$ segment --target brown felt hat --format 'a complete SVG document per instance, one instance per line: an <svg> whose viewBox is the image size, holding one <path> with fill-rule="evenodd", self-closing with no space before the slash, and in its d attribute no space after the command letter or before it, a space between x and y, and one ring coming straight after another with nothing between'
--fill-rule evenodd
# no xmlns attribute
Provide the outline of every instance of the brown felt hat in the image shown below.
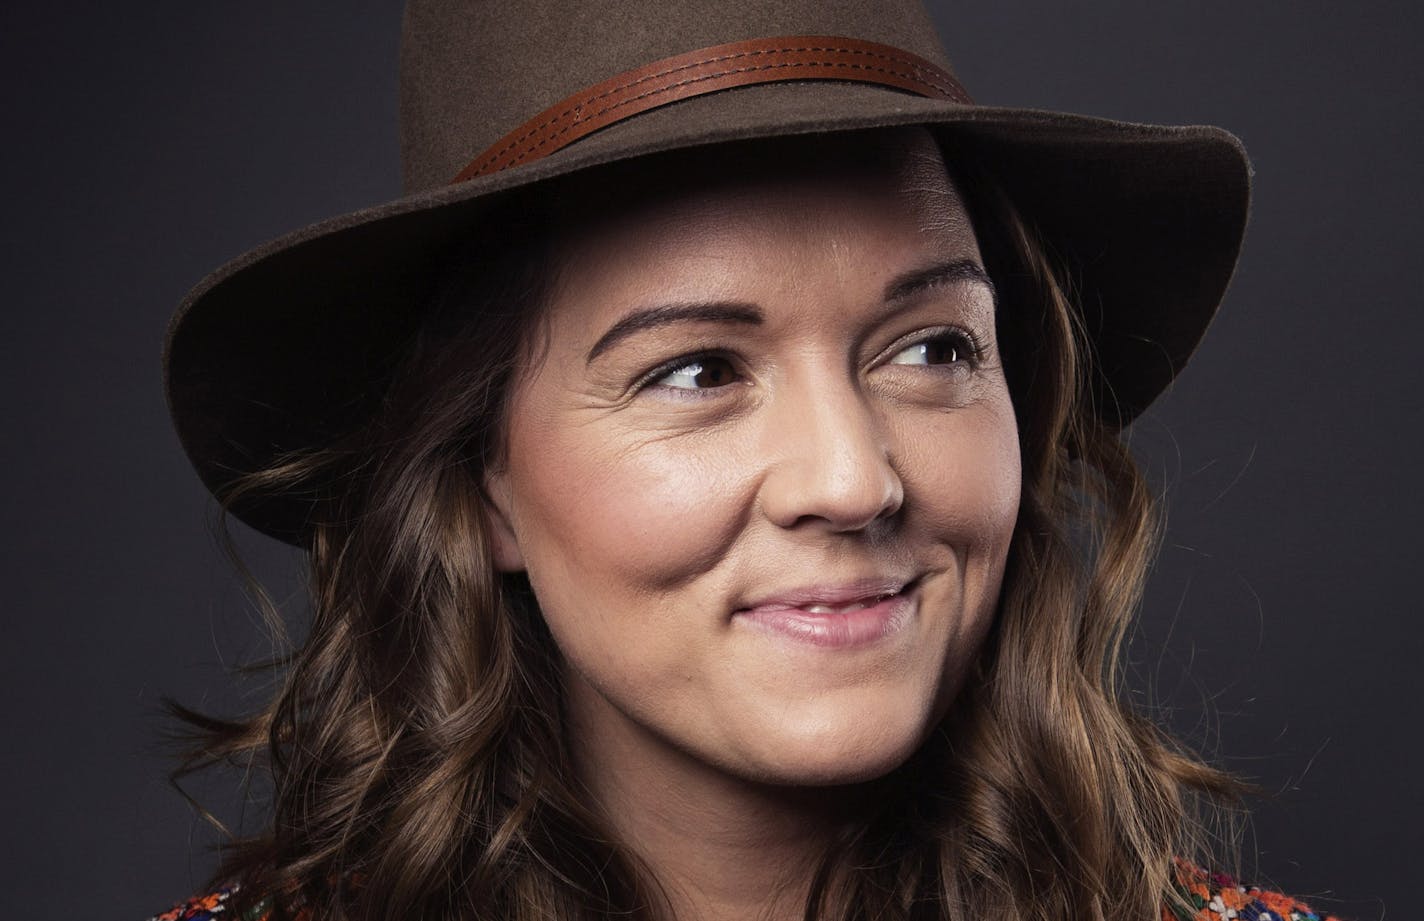
<svg viewBox="0 0 1424 921"><path fill-rule="evenodd" d="M1153 400L1185 365L1221 301L1237 259L1248 210L1249 164L1238 139L1219 128L1146 126L1054 112L974 105L956 80L926 10L915 0L411 0L405 12L401 61L401 126L405 197L289 233L230 262L199 283L181 304L170 326L164 357L169 405L180 439L205 484L215 492L289 451L319 445L334 435L333 419L350 426L371 398L373 370L387 365L386 351L412 327L452 246L487 214L492 203L554 177L642 155L727 141L901 125L926 125L947 150L972 149L1074 275L1087 328L1101 363L1100 405L1112 424L1125 425ZM293 494L231 509L250 526L298 544L309 527L310 498Z"/></svg>

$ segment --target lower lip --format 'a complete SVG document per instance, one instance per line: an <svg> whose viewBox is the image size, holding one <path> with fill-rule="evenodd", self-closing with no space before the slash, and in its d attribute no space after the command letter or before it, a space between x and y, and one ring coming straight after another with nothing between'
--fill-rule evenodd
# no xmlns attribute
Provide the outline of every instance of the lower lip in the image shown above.
<svg viewBox="0 0 1424 921"><path fill-rule="evenodd" d="M917 587L911 587L874 605L845 613L811 613L796 607L765 606L738 612L736 617L757 627L809 645L832 648L850 648L872 644L899 631L913 619L917 605Z"/></svg>

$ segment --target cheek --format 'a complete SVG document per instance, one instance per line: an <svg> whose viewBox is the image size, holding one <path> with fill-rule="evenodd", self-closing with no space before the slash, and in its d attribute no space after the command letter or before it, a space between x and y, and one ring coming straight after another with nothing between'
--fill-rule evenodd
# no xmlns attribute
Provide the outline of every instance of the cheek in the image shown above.
<svg viewBox="0 0 1424 921"><path fill-rule="evenodd" d="M913 439L904 467L914 472L913 486L907 482L907 506L912 492L916 500L907 526L928 544L939 548L950 577L925 586L925 604L957 613L943 621L942 659L938 664L938 685L933 694L931 721L939 719L951 706L982 647L997 611L1005 565L1018 517L1021 488L1021 465L1016 423L1006 394L1003 400L957 411L940 426L935 437Z"/></svg>
<svg viewBox="0 0 1424 921"><path fill-rule="evenodd" d="M907 502L913 501L912 511L925 529L949 538L967 554L967 566L1001 570L1017 519L1021 486L1020 448L1013 411L1006 395L938 418L933 437L926 437L924 429L905 433L903 467L906 472Z"/></svg>
<svg viewBox="0 0 1424 921"><path fill-rule="evenodd" d="M571 426L566 423L528 432L520 444L511 439L510 469L520 472L511 483L517 516L516 531L530 581L555 644L580 679L625 712L641 712L650 723L688 686L716 639L715 631L692 629L688 617L699 598L693 582L724 560L744 528L747 493L753 481L745 467L707 444L694 448L682 439L619 440L604 426Z"/></svg>
<svg viewBox="0 0 1424 921"><path fill-rule="evenodd" d="M512 483L520 544L533 581L543 582L550 602L567 593L634 596L645 602L677 589L717 564L735 541L746 519L742 511L754 480L746 466L709 445L691 444L688 439L651 440L621 437L605 425L571 426L567 424L528 427L519 439L511 439L511 468L520 472Z"/></svg>

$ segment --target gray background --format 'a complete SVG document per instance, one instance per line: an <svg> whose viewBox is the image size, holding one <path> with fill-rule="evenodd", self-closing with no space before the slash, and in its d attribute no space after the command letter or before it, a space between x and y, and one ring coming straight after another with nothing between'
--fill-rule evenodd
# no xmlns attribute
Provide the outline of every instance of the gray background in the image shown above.
<svg viewBox="0 0 1424 921"><path fill-rule="evenodd" d="M1405 3L1234 3L939 3L935 11L961 78L980 101L1072 110L1132 120L1220 123L1242 136L1256 163L1256 200L1243 263L1221 316L1178 386L1133 428L1131 440L1169 502L1169 533L1132 650L1137 688L1184 734L1266 788L1245 852L1262 877L1354 918L1413 915L1406 893L1424 825L1418 786L1421 626L1419 596L1421 341L1419 10ZM1 646L6 750L0 916L140 918L197 887L211 869L213 836L165 783L158 695L220 709L241 706L261 688L236 689L222 669L266 648L205 523L211 507L169 431L157 362L167 316L187 288L223 260L290 227L396 196L395 73L399 3L322 4L147 1L121 4L6 4L0 18L4 187L3 450L5 638ZM249 538L260 573L289 586L294 561L279 549ZM241 806L219 783L196 788L230 818Z"/></svg>

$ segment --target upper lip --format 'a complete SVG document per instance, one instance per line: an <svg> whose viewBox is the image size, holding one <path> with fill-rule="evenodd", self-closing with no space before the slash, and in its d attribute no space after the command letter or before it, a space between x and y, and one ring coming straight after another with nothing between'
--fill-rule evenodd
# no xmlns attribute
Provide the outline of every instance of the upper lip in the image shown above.
<svg viewBox="0 0 1424 921"><path fill-rule="evenodd" d="M838 606L861 602L867 602L897 594L905 590L914 580L907 578L884 578L870 577L837 584L811 585L780 590L751 600L735 609L739 613L768 607L806 607L814 605Z"/></svg>

